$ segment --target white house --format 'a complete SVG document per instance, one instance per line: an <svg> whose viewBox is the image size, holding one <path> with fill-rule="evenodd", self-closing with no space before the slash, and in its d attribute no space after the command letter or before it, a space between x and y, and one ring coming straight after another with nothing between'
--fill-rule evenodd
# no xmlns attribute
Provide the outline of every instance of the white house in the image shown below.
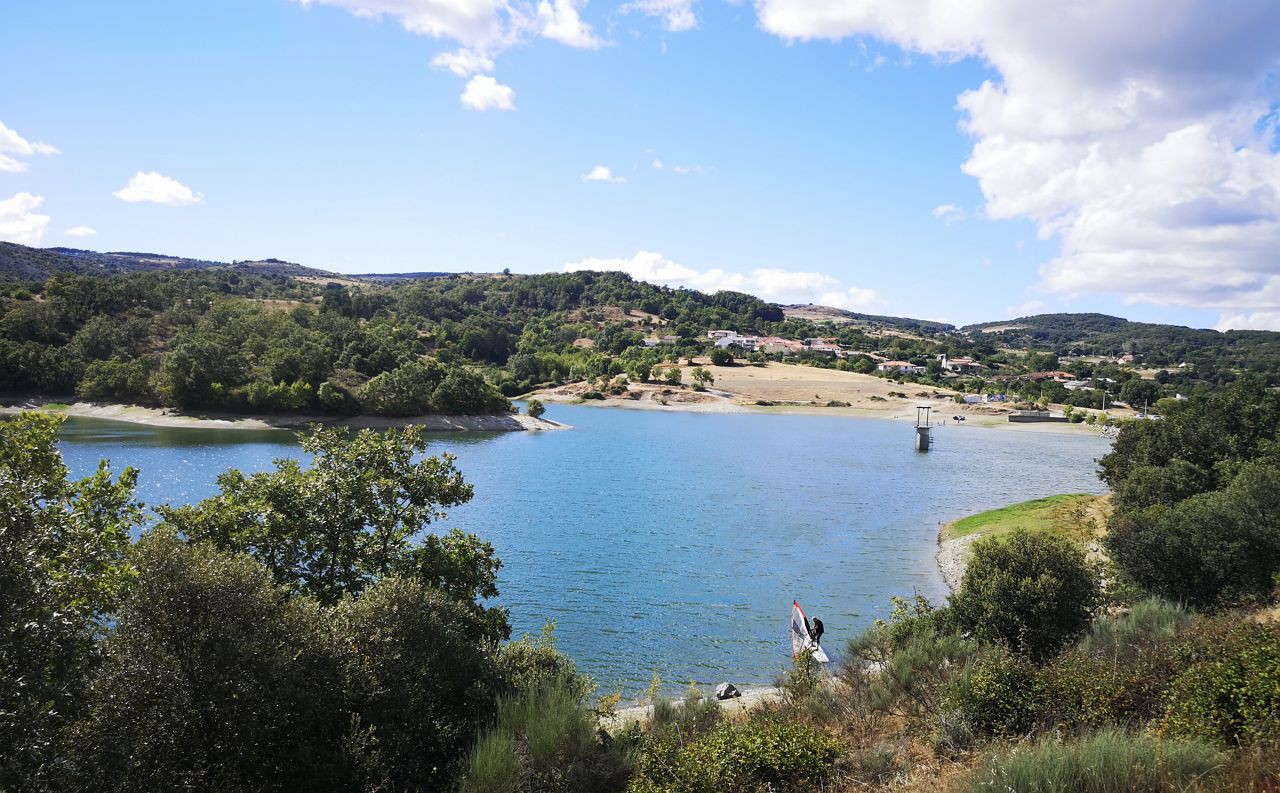
<svg viewBox="0 0 1280 793"><path fill-rule="evenodd" d="M884 372L895 372L901 374L920 374L926 372L926 367L917 365L904 361L887 361L876 366L878 370Z"/></svg>
<svg viewBox="0 0 1280 793"><path fill-rule="evenodd" d="M976 374L987 368L986 366L969 357L949 358L945 353L939 356L939 360L941 367L945 370L963 374Z"/></svg>

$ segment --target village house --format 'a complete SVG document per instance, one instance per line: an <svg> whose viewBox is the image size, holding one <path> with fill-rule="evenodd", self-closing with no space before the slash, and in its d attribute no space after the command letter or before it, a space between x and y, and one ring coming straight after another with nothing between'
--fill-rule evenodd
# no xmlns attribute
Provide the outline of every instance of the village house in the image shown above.
<svg viewBox="0 0 1280 793"><path fill-rule="evenodd" d="M780 353L785 355L789 354L793 355L798 353L805 349L805 345L799 341L777 337L767 337L760 340L759 349L763 352L770 354Z"/></svg>
<svg viewBox="0 0 1280 793"><path fill-rule="evenodd" d="M945 353L939 356L939 361L942 369L948 371L960 374L979 374L988 367L969 357L965 357L949 358Z"/></svg>
<svg viewBox="0 0 1280 793"><path fill-rule="evenodd" d="M926 367L917 365L904 361L887 361L876 366L878 370L884 372L895 372L901 374L920 374L926 372Z"/></svg>

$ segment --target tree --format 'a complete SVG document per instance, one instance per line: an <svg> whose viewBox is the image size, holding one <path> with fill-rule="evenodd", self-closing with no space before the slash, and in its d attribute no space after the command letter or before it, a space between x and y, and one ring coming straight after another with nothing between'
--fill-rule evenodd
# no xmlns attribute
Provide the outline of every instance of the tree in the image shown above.
<svg viewBox="0 0 1280 793"><path fill-rule="evenodd" d="M1019 529L1006 536L981 540L974 544L973 553L959 589L951 599L951 606L958 623L979 640L1002 644L1039 662L1051 657L1086 629L1101 595L1096 569L1086 559L1084 551L1066 538Z"/></svg>
<svg viewBox="0 0 1280 793"><path fill-rule="evenodd" d="M717 347L712 349L710 356L711 363L716 366L732 366L734 363L734 357L731 351L723 347Z"/></svg>
<svg viewBox="0 0 1280 793"><path fill-rule="evenodd" d="M437 361L412 361L387 372L377 375L366 383L360 394L360 399L366 411L379 415L400 416L422 415L431 411L436 390L446 378L446 368Z"/></svg>
<svg viewBox="0 0 1280 793"><path fill-rule="evenodd" d="M378 582L361 597L344 599L335 611L335 631L353 650L349 678L359 723L368 728L374 741L375 757L390 790L431 791L448 789L492 704L492 667L482 642L476 640L471 612L461 603L417 581L389 577Z"/></svg>
<svg viewBox="0 0 1280 793"><path fill-rule="evenodd" d="M243 555L225 553L206 543L186 544L165 530L145 535L131 556L139 571L106 648L106 660L91 695L92 712L81 732L77 751L88 788L119 791L206 790L336 790L354 786L358 762L350 753L352 720L345 710L348 696L343 645L327 630L325 613L308 597L290 597L258 562Z"/></svg>
<svg viewBox="0 0 1280 793"><path fill-rule="evenodd" d="M39 789L52 786L70 742L65 731L81 712L85 690L96 661L95 641L106 628L132 571L125 558L130 528L141 521L141 508L134 500L135 470L126 468L114 482L104 460L93 476L72 483L55 443L60 419L27 412L0 424L0 671L0 789Z"/></svg>
<svg viewBox="0 0 1280 793"><path fill-rule="evenodd" d="M714 382L714 376L704 367L699 366L692 369L691 373L691 377L695 384L699 388L704 388Z"/></svg>
<svg viewBox="0 0 1280 793"><path fill-rule="evenodd" d="M358 595L376 579L390 575L412 576L431 584L470 577L475 582L469 598L493 597L498 562L491 546L461 532L443 539L424 537L428 525L446 517L444 508L468 502L474 493L448 455L420 457L428 442L420 426L377 433L367 429L352 436L342 430L317 428L300 435L303 450L315 458L308 470L292 460L277 460L276 470L247 476L233 468L218 478L221 493L194 506L160 509L166 527L233 552L249 553L259 559L279 582L307 592L325 604L336 604L344 594ZM472 603L479 618L490 620L499 639L509 631L500 612Z"/></svg>
<svg viewBox="0 0 1280 793"><path fill-rule="evenodd" d="M665 382L670 385L680 385L681 383L682 373L680 367L673 366L666 370Z"/></svg>
<svg viewBox="0 0 1280 793"><path fill-rule="evenodd" d="M536 399L529 399L526 404L526 414L531 417L536 418L541 417L545 412L545 407L541 401Z"/></svg>
<svg viewBox="0 0 1280 793"><path fill-rule="evenodd" d="M1155 503L1138 510L1120 514L1112 522L1104 544L1124 575L1144 589L1168 599L1206 607L1265 597L1273 590L1275 573L1280 572L1280 469L1267 459L1245 464L1225 489L1196 495L1171 503Z"/></svg>

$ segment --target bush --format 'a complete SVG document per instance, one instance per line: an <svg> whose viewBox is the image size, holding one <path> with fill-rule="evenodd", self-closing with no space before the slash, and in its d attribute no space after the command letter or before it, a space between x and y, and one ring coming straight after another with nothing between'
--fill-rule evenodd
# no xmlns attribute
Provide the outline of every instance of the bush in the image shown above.
<svg viewBox="0 0 1280 793"><path fill-rule="evenodd" d="M1049 740L1040 742L1027 749L995 757L961 789L967 793L1137 793L1183 790L1199 779L1222 768L1227 758L1208 745L1192 741L1163 741L1152 737L1108 730L1071 743L1062 744Z"/></svg>
<svg viewBox="0 0 1280 793"><path fill-rule="evenodd" d="M536 399L529 399L526 405L526 414L531 417L536 418L541 417L545 412L545 407L541 401Z"/></svg>
<svg viewBox="0 0 1280 793"><path fill-rule="evenodd" d="M1019 529L1003 537L977 541L960 587L950 601L957 623L981 641L1000 643L1037 661L1051 657L1088 627L1090 617L1099 600L1100 588L1094 566L1087 562L1083 550L1064 538L1048 534L1035 534Z"/></svg>
<svg viewBox="0 0 1280 793"><path fill-rule="evenodd" d="M1034 666L1026 658L998 649L984 654L961 674L955 677L946 688L943 709L949 719L960 721L976 734L995 736L1018 736L1030 733L1045 720L1050 697Z"/></svg>
<svg viewBox="0 0 1280 793"><path fill-rule="evenodd" d="M575 679L565 678L501 700L498 704L495 726L481 737L471 754L468 770L463 786L464 793L542 793L623 790L631 767L624 748L604 734L598 734L594 715L581 705Z"/></svg>
<svg viewBox="0 0 1280 793"><path fill-rule="evenodd" d="M1180 630L1190 624L1195 619L1184 607L1156 598L1150 598L1134 604L1125 614L1115 617L1098 619L1093 622L1088 632L1081 640L1078 646L1082 652L1111 658L1132 656L1157 643L1172 637Z"/></svg>
<svg viewBox="0 0 1280 793"><path fill-rule="evenodd" d="M1245 624L1216 637L1211 630L1188 644L1182 656L1191 663L1171 682L1163 725L1171 734L1216 741L1225 745L1231 745L1280 740L1280 625Z"/></svg>
<svg viewBox="0 0 1280 793"><path fill-rule="evenodd" d="M707 735L683 744L673 730L667 730L647 741L643 746L629 792L634 793L719 793L723 791L761 791L816 786L829 777L840 754L840 746L837 740L807 725L773 721L763 722L757 720L740 725L723 723Z"/></svg>

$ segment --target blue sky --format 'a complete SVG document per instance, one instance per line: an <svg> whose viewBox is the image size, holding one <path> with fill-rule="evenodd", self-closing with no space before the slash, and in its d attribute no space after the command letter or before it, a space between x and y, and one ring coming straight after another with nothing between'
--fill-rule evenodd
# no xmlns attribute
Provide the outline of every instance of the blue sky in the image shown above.
<svg viewBox="0 0 1280 793"><path fill-rule="evenodd" d="M1111 65L1105 28L1120 19L1083 17L1037 30L1009 4L992 2L964 26L932 18L935 2L643 0L630 6L570 1L519 6L488 0L214 0L90 2L6 2L0 15L0 151L1 237L36 245L151 251L224 260L275 257L345 272L428 270L545 272L577 267L614 267L668 283L744 289L782 302L823 301L863 311L972 322L1054 310L1095 311L1201 326L1280 327L1279 169L1274 138L1277 45L1247 32L1266 21L1267 4L1239 3L1242 17L1207 32L1196 3L1182 4L1186 24L1157 32ZM481 65L457 75L431 61L461 49ZM1125 107L1121 119L1092 116L1095 107ZM1187 37L1212 40L1187 55Z"/></svg>

